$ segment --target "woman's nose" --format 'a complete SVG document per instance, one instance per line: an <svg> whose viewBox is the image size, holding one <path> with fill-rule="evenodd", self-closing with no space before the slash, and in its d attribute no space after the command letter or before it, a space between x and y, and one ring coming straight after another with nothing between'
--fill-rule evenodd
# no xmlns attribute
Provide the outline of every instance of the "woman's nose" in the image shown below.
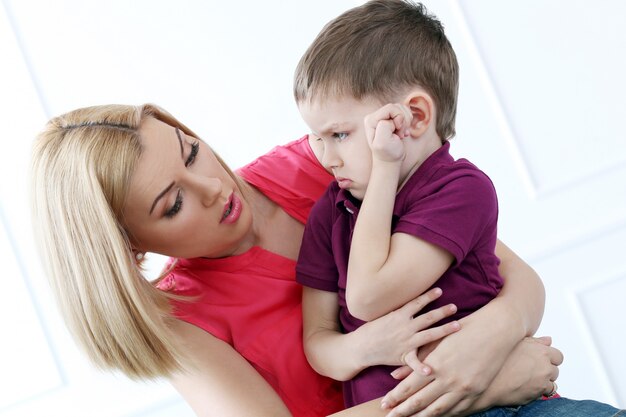
<svg viewBox="0 0 626 417"><path fill-rule="evenodd" d="M200 199L200 202L206 207L212 206L218 200L222 193L222 181L218 178L212 177L196 176L193 180L193 185Z"/></svg>

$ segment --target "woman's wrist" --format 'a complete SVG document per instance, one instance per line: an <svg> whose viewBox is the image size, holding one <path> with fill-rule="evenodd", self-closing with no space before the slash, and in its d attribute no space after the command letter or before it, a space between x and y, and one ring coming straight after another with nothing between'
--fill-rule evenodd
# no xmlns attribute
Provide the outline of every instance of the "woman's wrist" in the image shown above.
<svg viewBox="0 0 626 417"><path fill-rule="evenodd" d="M503 300L496 298L484 307L476 312L466 317L461 320L464 328L471 325L485 326L485 330L493 341L500 341L503 348L506 344L511 351L516 344L526 336L527 328L523 315L516 309L512 308Z"/></svg>

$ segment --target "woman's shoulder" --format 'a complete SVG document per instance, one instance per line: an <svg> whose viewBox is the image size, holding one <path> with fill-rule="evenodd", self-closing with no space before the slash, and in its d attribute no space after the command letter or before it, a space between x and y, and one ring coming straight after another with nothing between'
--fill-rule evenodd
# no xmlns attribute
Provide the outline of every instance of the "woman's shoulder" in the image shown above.
<svg viewBox="0 0 626 417"><path fill-rule="evenodd" d="M313 204L322 194L332 180L333 176L323 168L309 142L309 136L308 135L284 145L277 146L269 152L236 171L247 182L253 186L293 217L304 223Z"/></svg>

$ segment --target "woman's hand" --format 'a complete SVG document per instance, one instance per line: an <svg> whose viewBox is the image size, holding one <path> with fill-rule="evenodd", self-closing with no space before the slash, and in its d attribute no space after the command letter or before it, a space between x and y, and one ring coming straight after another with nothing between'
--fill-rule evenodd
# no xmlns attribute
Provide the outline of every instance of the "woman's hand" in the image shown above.
<svg viewBox="0 0 626 417"><path fill-rule="evenodd" d="M508 358L503 367L484 394L476 403L473 408L482 409L497 405L502 406L516 404L525 404L542 396L551 393L555 386L553 382L558 378L559 372L558 366L563 362L563 354L557 349L551 346L551 337L543 337L537 338L527 337L519 343Z"/></svg>
<svg viewBox="0 0 626 417"><path fill-rule="evenodd" d="M479 383L475 388L470 380L439 377L436 372L428 377L405 366L394 371L394 377L404 380L383 399L381 403L392 406L400 402L386 417L415 416L468 415L494 406L515 405L525 404L551 391L559 373L558 366L563 362L563 355L558 349L551 347L550 337L534 338L528 337L518 343L506 360L500 371L484 391Z"/></svg>
<svg viewBox="0 0 626 417"><path fill-rule="evenodd" d="M442 415L452 409L468 409L489 386L502 367L511 352L522 338L518 333L519 327L516 323L516 315L501 307L506 306L497 298L487 306L461 320L462 330L445 338L438 343L431 352L427 352L428 346L420 352L420 357L434 372L428 378L415 372L410 375L384 397L383 403L391 408L402 402L389 416L400 416L411 415L424 409L427 413L415 415ZM497 321L491 318L498 317Z"/></svg>
<svg viewBox="0 0 626 417"><path fill-rule="evenodd" d="M442 338L458 330L460 326L458 322L454 321L441 326L428 328L434 324L456 312L456 306L452 304L444 306L421 315L417 315L426 305L440 297L442 291L438 288L434 288L398 309L362 326L356 331L359 335L368 366L377 365L398 365L407 364L407 360L411 360L412 365L427 375L431 371L418 361L415 353L420 347Z"/></svg>

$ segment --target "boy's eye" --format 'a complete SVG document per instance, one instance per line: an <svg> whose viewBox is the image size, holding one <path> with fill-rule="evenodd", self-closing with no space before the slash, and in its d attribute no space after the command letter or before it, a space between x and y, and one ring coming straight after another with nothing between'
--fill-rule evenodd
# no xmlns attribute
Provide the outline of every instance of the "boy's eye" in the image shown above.
<svg viewBox="0 0 626 417"><path fill-rule="evenodd" d="M348 135L348 133L344 132L335 132L337 133L333 133L333 138L340 140L340 141L346 139Z"/></svg>

